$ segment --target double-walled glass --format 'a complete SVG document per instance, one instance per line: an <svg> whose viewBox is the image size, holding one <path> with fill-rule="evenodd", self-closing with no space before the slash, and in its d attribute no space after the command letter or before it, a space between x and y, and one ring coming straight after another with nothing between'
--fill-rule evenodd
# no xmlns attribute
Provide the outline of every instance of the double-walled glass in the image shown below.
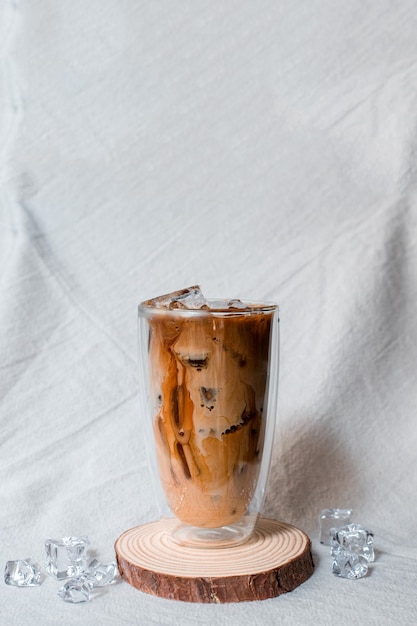
<svg viewBox="0 0 417 626"><path fill-rule="evenodd" d="M195 309L172 309L150 306L144 303L139 306L139 348L141 416L148 436L147 443L150 464L161 518L175 516L178 521L172 537L181 544L205 547L235 545L244 541L251 535L263 503L273 444L278 382L279 331L277 305L240 302L238 307L227 309L217 308L213 301L213 308Z"/></svg>

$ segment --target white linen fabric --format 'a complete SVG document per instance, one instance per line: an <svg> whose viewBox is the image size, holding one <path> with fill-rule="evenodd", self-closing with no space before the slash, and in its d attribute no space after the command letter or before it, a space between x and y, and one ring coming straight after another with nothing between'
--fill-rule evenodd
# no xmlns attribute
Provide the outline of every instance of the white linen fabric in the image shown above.
<svg viewBox="0 0 417 626"><path fill-rule="evenodd" d="M311 578L291 593L263 602L209 605L176 602L146 595L121 581L82 606L67 605L55 595L59 585L48 576L37 589L17 589L0 583L0 623L7 624L273 625L278 624L415 624L417 619L417 430L416 426L417 388L417 12L414 0L227 1L73 0L5 0L0 7L0 554L2 562L28 556L42 562L44 539L87 533L101 560L113 559L113 542L124 530L154 518L156 512L140 423L136 361L136 305L142 300L199 282L207 296L277 301L281 310L281 358L276 440L264 514L297 525L311 536L316 570ZM353 507L354 520L374 529L376 558L368 577L353 582L333 576L328 550L318 542L318 514L323 507Z"/></svg>

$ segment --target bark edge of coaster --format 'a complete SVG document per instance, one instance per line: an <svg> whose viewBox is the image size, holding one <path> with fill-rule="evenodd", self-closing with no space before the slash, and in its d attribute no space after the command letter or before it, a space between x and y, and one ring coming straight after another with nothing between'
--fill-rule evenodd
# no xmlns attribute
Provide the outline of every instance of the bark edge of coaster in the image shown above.
<svg viewBox="0 0 417 626"><path fill-rule="evenodd" d="M134 587L146 593L164 598L199 603L223 603L269 599L291 591L308 579L314 571L310 539L304 532L289 524L266 518L260 518L250 539L239 545L228 547L198 548L178 545L170 535L178 523L176 519L164 519L134 527L124 532L115 542L116 559L121 577Z"/></svg>

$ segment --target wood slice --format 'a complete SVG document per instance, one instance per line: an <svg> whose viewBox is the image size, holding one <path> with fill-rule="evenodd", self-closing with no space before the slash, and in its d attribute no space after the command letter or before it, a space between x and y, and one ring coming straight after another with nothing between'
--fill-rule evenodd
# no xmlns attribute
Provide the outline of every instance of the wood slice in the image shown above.
<svg viewBox="0 0 417 626"><path fill-rule="evenodd" d="M305 533L291 525L266 518L260 518L251 538L245 544L223 548L198 548L181 546L172 539L171 534L178 523L176 519L166 519L135 527L123 533L115 543L116 558L121 576L134 587L144 592L165 598L202 603L221 603L269 599L291 591L310 577L314 568L311 552L311 542Z"/></svg>

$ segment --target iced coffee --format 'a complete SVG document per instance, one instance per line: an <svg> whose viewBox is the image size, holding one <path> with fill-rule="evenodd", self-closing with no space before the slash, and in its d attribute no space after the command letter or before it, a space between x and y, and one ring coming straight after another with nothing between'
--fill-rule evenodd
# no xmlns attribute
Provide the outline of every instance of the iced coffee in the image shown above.
<svg viewBox="0 0 417 626"><path fill-rule="evenodd" d="M236 522L244 515L253 496L257 482L264 441L271 330L274 307L231 301L206 301L197 286L145 302L140 307L146 309L149 328L148 358L152 415L160 478L169 506L177 518L192 526L215 528Z"/></svg>

